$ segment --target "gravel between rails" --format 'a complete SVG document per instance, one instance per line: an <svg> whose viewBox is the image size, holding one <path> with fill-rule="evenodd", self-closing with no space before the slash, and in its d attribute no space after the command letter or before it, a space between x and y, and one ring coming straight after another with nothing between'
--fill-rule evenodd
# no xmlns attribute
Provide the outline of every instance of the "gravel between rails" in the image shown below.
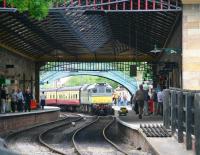
<svg viewBox="0 0 200 155"><path fill-rule="evenodd" d="M46 143L51 147L57 150L63 154L70 155L77 155L77 154L74 149L74 146L72 141L72 137L75 131L80 128L87 125L88 124L96 118L97 117L83 117L85 118L74 122L76 122L75 126L74 126L71 124L54 128L41 135L42 140Z"/></svg>
<svg viewBox="0 0 200 155"><path fill-rule="evenodd" d="M99 117L98 119L88 126L85 127L76 132L74 136L74 141L77 151L82 155L121 155L125 154L120 152L104 138L103 133L104 128L113 120L113 118L109 116L105 117Z"/></svg>
<svg viewBox="0 0 200 155"><path fill-rule="evenodd" d="M58 154L53 152L47 148L43 146L38 142L38 138L39 134L43 132L49 128L67 123L67 122L71 121L71 118L67 117L66 117L59 120L41 125L29 128L10 135L6 139L8 146L11 150L16 151L21 155L51 155ZM79 115L78 117L80 117ZM77 116L76 117L77 119Z"/></svg>

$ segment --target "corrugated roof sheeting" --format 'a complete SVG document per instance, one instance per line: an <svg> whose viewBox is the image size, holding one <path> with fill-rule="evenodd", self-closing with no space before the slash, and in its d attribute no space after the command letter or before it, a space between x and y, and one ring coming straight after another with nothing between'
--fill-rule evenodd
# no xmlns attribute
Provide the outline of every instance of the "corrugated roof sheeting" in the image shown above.
<svg viewBox="0 0 200 155"><path fill-rule="evenodd" d="M26 13L22 14L15 12L1 12L0 17L0 46L7 47L34 59L36 61L56 61L60 60L73 61L98 61L102 61L106 59L106 61L130 61L137 60L137 58L149 60L154 59L160 55L148 52L153 49L155 44L160 48L164 47L165 43L170 36L170 34L176 22L176 18L180 17L181 12L172 11L172 12L157 11L151 12L112 12L96 14L88 14L81 11L57 9L59 10L52 10L46 19L39 21L30 18Z"/></svg>

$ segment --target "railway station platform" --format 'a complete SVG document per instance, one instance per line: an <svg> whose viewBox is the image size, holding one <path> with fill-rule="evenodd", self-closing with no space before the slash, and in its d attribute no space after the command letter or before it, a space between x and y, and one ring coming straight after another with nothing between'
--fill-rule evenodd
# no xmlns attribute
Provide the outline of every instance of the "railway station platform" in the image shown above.
<svg viewBox="0 0 200 155"><path fill-rule="evenodd" d="M52 121L57 120L60 114L60 108L55 107L51 107L45 106L44 110L39 109L35 110L33 110L30 112L20 112L10 113L0 114L0 136L2 136L10 132L14 132L12 131L23 129L27 127L33 126L39 124L46 123Z"/></svg>
<svg viewBox="0 0 200 155"><path fill-rule="evenodd" d="M139 133L143 138L150 146L154 151L156 155L195 155L195 151L190 150L186 150L184 143L178 143L175 137L174 136L170 137L147 137L142 130L141 131L140 125L161 125L163 124L162 117L160 116L155 115L143 116L142 120L138 118L138 114L137 116L133 110L129 111L127 116L117 116L117 121L121 124L127 127L132 130L137 130ZM131 133L127 134L130 135L131 135ZM127 131L130 132L130 131L131 130Z"/></svg>

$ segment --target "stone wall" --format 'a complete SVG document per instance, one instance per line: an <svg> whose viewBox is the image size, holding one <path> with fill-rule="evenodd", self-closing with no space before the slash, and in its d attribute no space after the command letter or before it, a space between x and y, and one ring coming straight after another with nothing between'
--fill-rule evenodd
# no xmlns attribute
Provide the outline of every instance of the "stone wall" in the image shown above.
<svg viewBox="0 0 200 155"><path fill-rule="evenodd" d="M125 126L118 122L118 128L121 134L122 133L123 133L123 137L127 139L128 141L129 139L129 143L132 143L134 147L139 148L141 148L142 151L150 153L153 155L158 155L158 154L154 149L144 137L141 133L138 132L140 131L135 130Z"/></svg>
<svg viewBox="0 0 200 155"><path fill-rule="evenodd" d="M35 70L35 63L32 61L24 58L20 56L10 52L9 51L5 49L0 47L0 76L2 76L8 79L12 80L12 81L11 85L7 86L10 88L8 89L16 88L20 87L21 89L29 87L30 89L31 85L31 78L33 82L32 83L33 90L34 90L34 86ZM14 68L5 68L5 65L14 65Z"/></svg>
<svg viewBox="0 0 200 155"><path fill-rule="evenodd" d="M183 39L182 37L183 45L183 53L182 57L183 57L182 63L183 83L183 89L196 90L200 90L200 4L195 4L191 5L183 5Z"/></svg>

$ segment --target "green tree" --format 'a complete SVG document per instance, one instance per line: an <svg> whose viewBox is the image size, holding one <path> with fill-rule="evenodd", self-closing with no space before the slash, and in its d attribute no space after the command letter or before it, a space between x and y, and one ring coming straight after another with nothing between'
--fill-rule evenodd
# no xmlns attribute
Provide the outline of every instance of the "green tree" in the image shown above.
<svg viewBox="0 0 200 155"><path fill-rule="evenodd" d="M13 6L18 9L19 12L21 13L25 12L29 12L30 16L34 18L39 20L43 19L48 15L49 9L50 7L54 6L54 4L64 3L65 0L8 0L6 1L8 5ZM1 3L4 0L0 0Z"/></svg>
<svg viewBox="0 0 200 155"><path fill-rule="evenodd" d="M66 82L65 86L78 86L86 84L102 83L107 83L109 84L115 89L119 84L111 80L104 78L96 76L92 76L87 75L83 76L75 76L71 78Z"/></svg>

